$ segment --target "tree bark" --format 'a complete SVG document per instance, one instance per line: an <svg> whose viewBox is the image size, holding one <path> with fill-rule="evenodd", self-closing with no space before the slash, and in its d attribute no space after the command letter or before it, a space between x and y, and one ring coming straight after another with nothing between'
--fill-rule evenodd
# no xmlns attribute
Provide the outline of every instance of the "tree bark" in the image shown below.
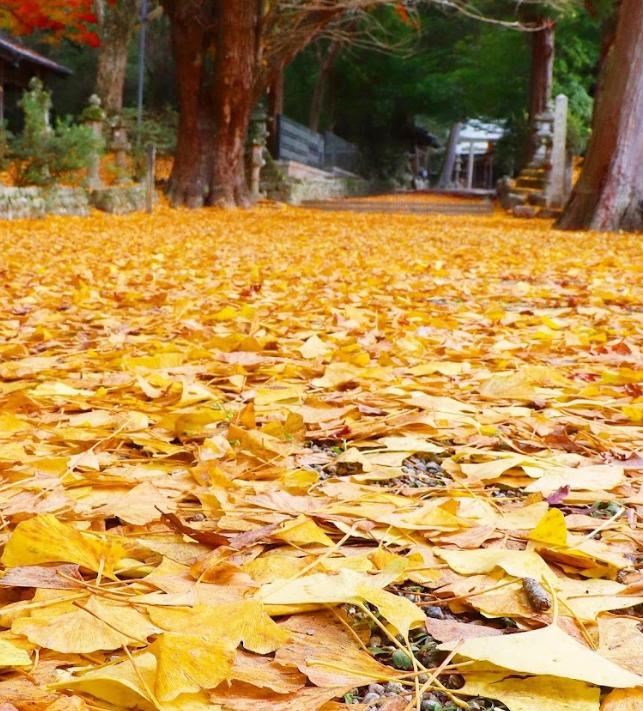
<svg viewBox="0 0 643 711"><path fill-rule="evenodd" d="M245 141L254 101L253 91L258 63L258 30L260 15L260 6L258 0L219 0L217 20L216 55L214 66L212 92L215 131L213 139L213 169L208 204L228 207L237 205L247 206L251 203L245 173Z"/></svg>
<svg viewBox="0 0 643 711"><path fill-rule="evenodd" d="M600 231L643 230L643 4L638 0L622 0L613 42L601 67L592 123L592 132L582 173L558 225L562 229L592 229Z"/></svg>
<svg viewBox="0 0 643 711"><path fill-rule="evenodd" d="M328 8L306 9L305 4L299 13L283 13L274 8L266 12L263 0L161 0L171 24L172 45L177 69L180 119L177 150L169 188L172 204L196 207L203 205L246 206L251 202L245 175L245 140L253 106L261 97L276 70L283 67L330 22L345 10L328 0Z"/></svg>
<svg viewBox="0 0 643 711"><path fill-rule="evenodd" d="M211 123L208 119L207 95L204 87L205 79L204 60L210 38L204 16L195 22L193 8L188 8L179 0L165 0L164 7L171 22L171 39L176 68L179 111L179 121L176 152L169 187L170 202L175 206L182 205L193 208L203 206L211 177L208 162L209 156L203 146L209 142L208 131Z"/></svg>
<svg viewBox="0 0 643 711"><path fill-rule="evenodd" d="M136 24L140 15L140 0L118 0L114 4L101 0L95 0L96 13L98 21L98 29L101 42L98 51L98 62L96 82L96 91L108 116L119 115L123 110L123 95L129 48Z"/></svg>
<svg viewBox="0 0 643 711"><path fill-rule="evenodd" d="M532 53L531 72L529 90L529 115L530 123L533 124L536 115L546 110L552 98L553 72L555 49L555 31L553 22L545 21L545 26L541 29L532 33Z"/></svg>

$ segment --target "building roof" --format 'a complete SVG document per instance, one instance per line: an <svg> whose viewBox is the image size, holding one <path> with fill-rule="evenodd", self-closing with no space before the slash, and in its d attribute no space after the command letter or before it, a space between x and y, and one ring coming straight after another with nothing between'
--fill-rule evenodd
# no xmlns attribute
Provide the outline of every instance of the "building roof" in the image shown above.
<svg viewBox="0 0 643 711"><path fill-rule="evenodd" d="M473 154L482 154L486 153L489 143L494 143L501 139L506 132L505 123L500 121L494 122L488 121L484 121L477 119L468 119L462 126L456 151L460 155L469 153L473 146Z"/></svg>
<svg viewBox="0 0 643 711"><path fill-rule="evenodd" d="M49 72L63 76L71 75L72 71L68 68L49 59L43 55L22 45L14 39L9 39L4 35L0 35L0 56L8 59L16 64L23 62L29 64L36 65Z"/></svg>

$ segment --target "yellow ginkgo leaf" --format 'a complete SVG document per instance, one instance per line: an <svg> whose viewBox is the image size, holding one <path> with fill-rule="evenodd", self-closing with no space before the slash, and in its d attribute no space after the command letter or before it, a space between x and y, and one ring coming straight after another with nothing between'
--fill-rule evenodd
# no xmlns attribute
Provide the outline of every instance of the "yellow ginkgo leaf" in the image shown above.
<svg viewBox="0 0 643 711"><path fill-rule="evenodd" d="M303 358L308 359L314 359L322 356L330 350L330 347L315 334L314 334L305 341L303 345L298 348Z"/></svg>
<svg viewBox="0 0 643 711"><path fill-rule="evenodd" d="M178 609L150 608L149 613L152 621L165 630L181 632L185 634L202 634L207 631L208 636L213 636L221 641L225 641L235 649L241 642L247 650L262 654L266 654L276 650L289 639L288 632L275 623L264 610L262 602L258 600L244 600L239 602L216 605L198 605L191 609Z"/></svg>
<svg viewBox="0 0 643 711"><path fill-rule="evenodd" d="M230 676L234 662L236 645L232 645L229 641L218 639L208 631L207 635L184 634L172 632L163 633L149 649L157 659L156 679L154 688L155 694L160 701L172 701L182 694L197 692L203 689L211 689Z"/></svg>
<svg viewBox="0 0 643 711"><path fill-rule="evenodd" d="M70 676L54 684L53 688L70 690L87 693L114 706L129 709L141 709L145 711L156 711L152 696L155 682L157 665L156 657L148 651L132 658L114 664L92 669L77 676Z"/></svg>
<svg viewBox="0 0 643 711"><path fill-rule="evenodd" d="M368 602L376 606L382 617L395 627L398 633L407 638L410 630L424 624L426 617L422 609L406 598L378 588L364 585L357 588L358 595Z"/></svg>
<svg viewBox="0 0 643 711"><path fill-rule="evenodd" d="M537 525L531 532L527 538L538 543L543 543L555 546L565 546L567 543L567 530L564 516L560 510L552 508L544 515Z"/></svg>
<svg viewBox="0 0 643 711"><path fill-rule="evenodd" d="M298 545L319 544L327 546L332 546L333 542L313 520L303 515L295 519L286 523L271 536L281 540Z"/></svg>
<svg viewBox="0 0 643 711"><path fill-rule="evenodd" d="M118 649L125 644L144 646L147 638L159 631L144 614L129 606L93 597L79 609L61 614L55 609L44 607L33 612L31 617L19 618L12 624L12 632L26 636L33 643L45 648L64 653L91 653Z"/></svg>
<svg viewBox="0 0 643 711"><path fill-rule="evenodd" d="M271 658L247 653L242 650L238 650L230 678L256 687L269 689L277 693L283 694L292 692L304 687L306 683L306 677L295 668L288 665L281 665Z"/></svg>
<svg viewBox="0 0 643 711"><path fill-rule="evenodd" d="M336 574L317 573L292 580L279 580L263 586L261 593L261 599L270 606L287 605L293 605L328 604L349 602L360 597L359 591L360 587L369 587L382 588L391 583L395 578L397 574L388 572L373 576L347 569L342 569Z"/></svg>
<svg viewBox="0 0 643 711"><path fill-rule="evenodd" d="M585 682L548 676L532 676L526 677L510 676L492 667L489 669L468 671L465 677L465 685L458 691L462 693L499 700L506 705L509 711L561 711L599 711L600 689Z"/></svg>
<svg viewBox="0 0 643 711"><path fill-rule="evenodd" d="M5 667L12 667L29 666L31 662L30 656L26 650L19 646L14 644L8 640L0 638L0 668Z"/></svg>
<svg viewBox="0 0 643 711"><path fill-rule="evenodd" d="M632 689L615 689L606 696L601 707L601 711L641 711L643 708L643 688L636 688Z"/></svg>
<svg viewBox="0 0 643 711"><path fill-rule="evenodd" d="M643 684L643 677L634 674L602 657L567 634L559 626L551 625L541 629L499 637L475 638L469 639L460 644L451 642L440 645L439 649L449 651L457 648L458 655L478 661L488 662L503 668L535 675L547 675L587 682L592 684L618 688L629 688Z"/></svg>
<svg viewBox="0 0 643 711"><path fill-rule="evenodd" d="M453 550L437 548L433 552L445 561L456 572L465 575L488 573L499 567L510 575L521 578L530 577L540 580L544 577L553 576L547 565L537 553L529 551L498 549L464 550Z"/></svg>
<svg viewBox="0 0 643 711"><path fill-rule="evenodd" d="M54 562L62 562L73 563L93 571L102 570L105 575L112 576L119 560L126 556L126 549L120 542L104 534L91 534L82 532L70 525L62 523L54 515L46 514L23 521L18 524L5 547L1 560L6 567L13 567Z"/></svg>

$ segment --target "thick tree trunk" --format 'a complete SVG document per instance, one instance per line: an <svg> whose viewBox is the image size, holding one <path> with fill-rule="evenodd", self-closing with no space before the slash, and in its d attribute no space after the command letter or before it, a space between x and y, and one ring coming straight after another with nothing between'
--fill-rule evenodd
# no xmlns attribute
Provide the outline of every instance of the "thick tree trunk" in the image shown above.
<svg viewBox="0 0 643 711"><path fill-rule="evenodd" d="M180 116L177 151L170 183L170 194L173 204L193 207L202 205L243 206L251 204L245 173L245 141L253 105L263 94L276 69L286 66L325 26L345 10L333 4L323 8L287 15L297 33L292 37L280 27L284 14L264 12L264 0L161 0L171 24L173 52L176 60ZM269 47L268 56L262 56L264 45Z"/></svg>
<svg viewBox="0 0 643 711"><path fill-rule="evenodd" d="M622 0L618 16L618 21L612 45L602 65L594 110L592 132L582 173L558 226L563 229L592 229L602 231L643 230L643 3L639 0Z"/></svg>
<svg viewBox="0 0 643 711"><path fill-rule="evenodd" d="M212 92L215 131L213 139L213 171L208 200L208 204L224 206L247 206L251 202L245 174L245 141L253 106L258 54L257 48L260 7L258 0L219 0L217 19L216 54L214 66Z"/></svg>
<svg viewBox="0 0 643 711"><path fill-rule="evenodd" d="M210 175L208 162L209 156L204 148L208 141L208 114L207 95L203 88L205 51L208 43L208 35L204 22L195 22L192 14L185 11L185 6L181 7L181 0L169 0L163 4L171 22L171 38L176 67L179 108L179 122L177 144L169 188L170 203L177 206L199 207L203 205L209 186Z"/></svg>
<svg viewBox="0 0 643 711"><path fill-rule="evenodd" d="M532 124L536 115L546 110L552 97L553 73L555 46L555 35L554 24L549 22L541 29L532 34L532 53L531 72L529 90L529 119Z"/></svg>
<svg viewBox="0 0 643 711"><path fill-rule="evenodd" d="M129 47L140 12L140 0L119 0L114 4L101 0L96 0L99 36L101 41L98 53L98 62L96 82L96 91L108 116L118 115L123 111L123 96Z"/></svg>

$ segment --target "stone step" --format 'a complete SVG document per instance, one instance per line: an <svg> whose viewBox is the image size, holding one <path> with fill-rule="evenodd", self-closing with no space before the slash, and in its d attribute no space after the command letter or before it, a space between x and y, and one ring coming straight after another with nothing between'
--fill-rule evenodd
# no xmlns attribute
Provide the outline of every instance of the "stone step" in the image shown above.
<svg viewBox="0 0 643 711"><path fill-rule="evenodd" d="M527 198L532 195L537 194L541 194L542 190L532 187L522 187L517 185L511 188L511 192L516 194L523 195Z"/></svg>
<svg viewBox="0 0 643 711"><path fill-rule="evenodd" d="M383 203L372 203L339 199L341 200L314 200L302 202L301 206L306 208L329 211L364 213L425 214L464 215L489 214L493 213L493 206L491 202L485 201L458 204L454 203L422 203L406 201Z"/></svg>
<svg viewBox="0 0 643 711"><path fill-rule="evenodd" d="M533 205L519 205L513 207L511 211L514 217L525 218L557 219L562 214L562 210L553 208L544 207L540 207Z"/></svg>
<svg viewBox="0 0 643 711"><path fill-rule="evenodd" d="M545 181L544 177L538 177L526 176L523 174L521 174L516 181L516 187L533 188L543 188L545 185Z"/></svg>
<svg viewBox="0 0 643 711"><path fill-rule="evenodd" d="M520 176L540 178L546 178L546 172L543 167L527 167L521 171Z"/></svg>
<svg viewBox="0 0 643 711"><path fill-rule="evenodd" d="M527 200L530 205L539 206L546 206L546 198L544 192L537 192L529 195Z"/></svg>

